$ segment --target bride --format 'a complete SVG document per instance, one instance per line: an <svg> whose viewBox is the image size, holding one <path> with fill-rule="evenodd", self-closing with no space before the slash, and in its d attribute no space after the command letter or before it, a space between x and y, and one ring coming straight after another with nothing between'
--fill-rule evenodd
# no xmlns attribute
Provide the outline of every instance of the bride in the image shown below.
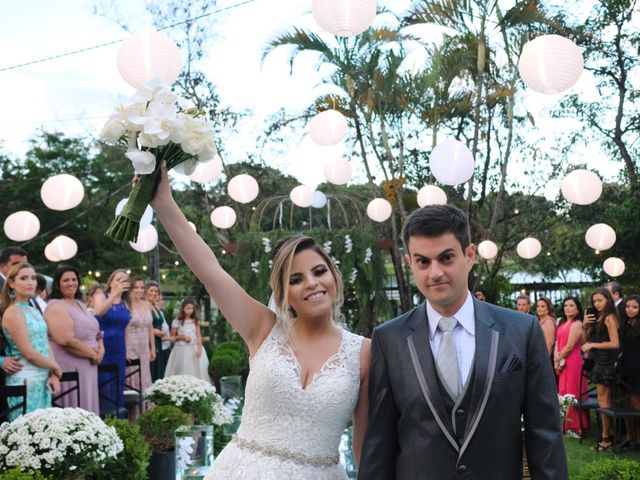
<svg viewBox="0 0 640 480"><path fill-rule="evenodd" d="M230 324L243 338L250 354L250 371L247 381L242 421L236 436L221 452L208 475L207 479L318 479L335 480L348 478L339 463L338 449L341 436L349 421L353 419L353 447L355 459L358 465L367 424L368 410L367 384L370 359L370 340L351 333L340 326L343 285L340 273L322 248L310 237L298 235L281 240L275 250L270 281L278 314L251 297L221 266L212 251L190 227L171 195L166 170L163 166L162 178L151 205L185 262L204 285Z"/></svg>

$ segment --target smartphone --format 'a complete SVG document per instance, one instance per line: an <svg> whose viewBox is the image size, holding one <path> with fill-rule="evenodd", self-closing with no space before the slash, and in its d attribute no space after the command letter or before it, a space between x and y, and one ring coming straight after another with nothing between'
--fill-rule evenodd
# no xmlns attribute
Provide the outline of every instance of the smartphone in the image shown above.
<svg viewBox="0 0 640 480"><path fill-rule="evenodd" d="M586 313L595 317L596 315L596 309L592 306L586 308Z"/></svg>

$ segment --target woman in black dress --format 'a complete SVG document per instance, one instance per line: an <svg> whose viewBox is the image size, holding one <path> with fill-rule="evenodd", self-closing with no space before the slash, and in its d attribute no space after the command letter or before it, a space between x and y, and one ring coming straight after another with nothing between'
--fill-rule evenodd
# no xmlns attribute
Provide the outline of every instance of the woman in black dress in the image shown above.
<svg viewBox="0 0 640 480"><path fill-rule="evenodd" d="M640 411L640 295L633 294L627 297L624 302L623 316L621 320L621 346L622 354L621 358L623 369L622 375L623 386L630 395L630 401L629 405L632 409ZM640 443L640 420L631 418L625 418L626 432L626 437L625 442L620 446L623 448L629 448L633 446L634 438L636 449Z"/></svg>

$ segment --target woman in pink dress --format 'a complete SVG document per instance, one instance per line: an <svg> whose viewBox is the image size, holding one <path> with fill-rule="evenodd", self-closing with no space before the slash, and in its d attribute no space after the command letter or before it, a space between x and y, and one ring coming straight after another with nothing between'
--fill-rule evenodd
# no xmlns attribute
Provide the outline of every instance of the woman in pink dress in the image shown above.
<svg viewBox="0 0 640 480"><path fill-rule="evenodd" d="M587 390L587 383L582 374L583 359L581 354L582 338L582 323L583 311L580 301L575 297L568 297L563 302L563 314L557 330L554 364L556 372L559 376L558 391L560 395L571 394L577 399L581 394ZM582 411L575 406L571 406L565 419L563 427L564 432L571 431L583 436L587 433L590 427L590 419L587 411Z"/></svg>

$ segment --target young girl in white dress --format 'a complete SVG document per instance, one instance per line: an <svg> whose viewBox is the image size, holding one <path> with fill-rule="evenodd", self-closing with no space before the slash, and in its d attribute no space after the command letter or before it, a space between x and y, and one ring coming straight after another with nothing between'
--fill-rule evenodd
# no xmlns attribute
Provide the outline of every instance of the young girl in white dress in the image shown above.
<svg viewBox="0 0 640 480"><path fill-rule="evenodd" d="M199 316L193 301L189 299L185 299L181 304L180 311L177 318L172 322L171 329L171 337L174 337L176 341L173 350L171 351L165 373L165 377L173 375L191 375L200 379L210 382L208 374L208 361L206 353L203 348L199 322Z"/></svg>

